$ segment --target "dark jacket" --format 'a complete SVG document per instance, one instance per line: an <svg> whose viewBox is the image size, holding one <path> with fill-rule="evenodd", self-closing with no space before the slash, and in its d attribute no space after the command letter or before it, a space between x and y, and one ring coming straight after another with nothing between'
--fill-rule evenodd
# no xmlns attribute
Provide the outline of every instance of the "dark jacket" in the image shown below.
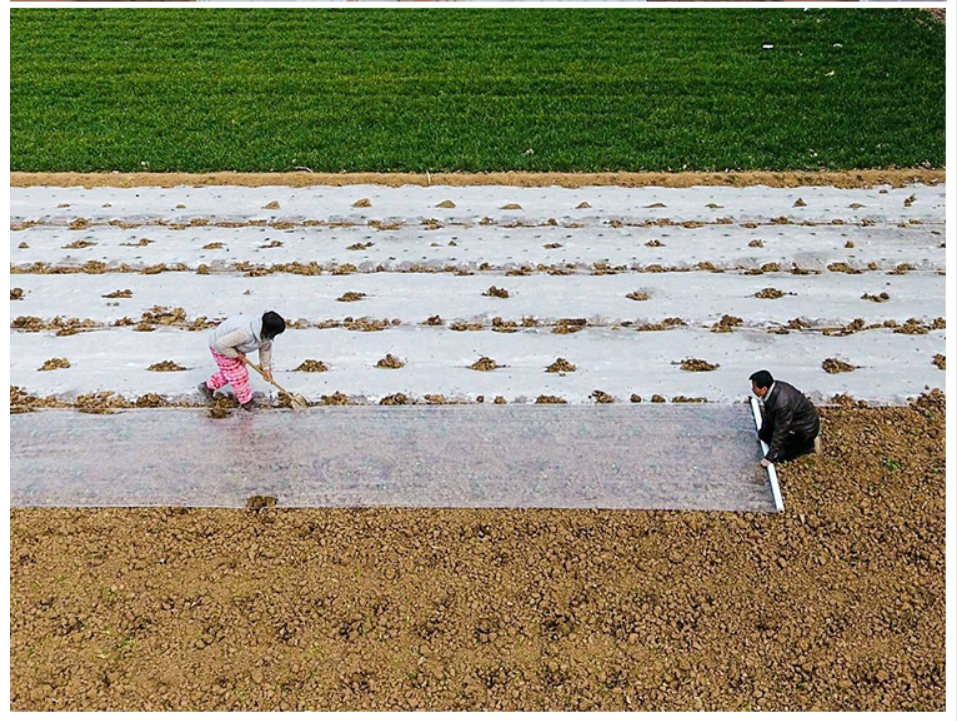
<svg viewBox="0 0 957 721"><path fill-rule="evenodd" d="M794 438L808 441L812 440L818 435L820 428L819 416L815 407L800 391L790 384L778 380L774 382L772 390L764 397L764 419L765 427L773 431L766 459L773 463L777 463L789 439Z"/></svg>

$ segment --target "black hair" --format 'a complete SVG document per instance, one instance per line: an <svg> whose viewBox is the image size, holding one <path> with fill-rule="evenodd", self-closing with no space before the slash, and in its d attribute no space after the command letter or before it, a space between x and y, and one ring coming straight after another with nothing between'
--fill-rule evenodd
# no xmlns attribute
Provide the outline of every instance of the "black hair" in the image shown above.
<svg viewBox="0 0 957 721"><path fill-rule="evenodd" d="M750 379L757 388L768 388L773 384L774 380L771 374L766 370L761 370L754 373L750 376Z"/></svg>
<svg viewBox="0 0 957 721"><path fill-rule="evenodd" d="M285 321L279 314L273 311L267 311L262 317L262 338L265 340L271 340L276 336L283 333L285 329Z"/></svg>

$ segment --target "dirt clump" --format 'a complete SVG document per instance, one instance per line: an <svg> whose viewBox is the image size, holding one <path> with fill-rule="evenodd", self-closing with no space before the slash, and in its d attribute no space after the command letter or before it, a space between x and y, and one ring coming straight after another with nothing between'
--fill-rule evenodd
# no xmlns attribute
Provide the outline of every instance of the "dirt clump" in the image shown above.
<svg viewBox="0 0 957 721"><path fill-rule="evenodd" d="M509 203L504 205L499 209L503 210L522 210L522 206L516 203Z"/></svg>
<svg viewBox="0 0 957 721"><path fill-rule="evenodd" d="M277 498L273 496L254 495L247 498L245 506L246 509L252 511L260 511L262 510L276 507L277 503Z"/></svg>
<svg viewBox="0 0 957 721"><path fill-rule="evenodd" d="M836 358L829 358L822 362L822 367L825 372L829 374L836 374L856 371L858 367Z"/></svg>
<svg viewBox="0 0 957 721"><path fill-rule="evenodd" d="M431 326L440 326L444 325L443 319L438 315L433 315L428 318L424 321L424 325Z"/></svg>
<svg viewBox="0 0 957 721"><path fill-rule="evenodd" d="M557 373L561 374L573 372L577 371L577 366L576 366L565 359L560 357L546 368L546 372L551 373Z"/></svg>
<svg viewBox="0 0 957 721"><path fill-rule="evenodd" d="M748 247L755 248L764 248L764 242L760 239L754 239L749 242Z"/></svg>
<svg viewBox="0 0 957 721"><path fill-rule="evenodd" d="M149 366L147 370L158 372L174 372L187 370L186 368L179 365L173 361L164 361L156 363Z"/></svg>
<svg viewBox="0 0 957 721"><path fill-rule="evenodd" d="M594 390L589 396L594 399L596 403L603 404L607 404L614 403L615 401L614 397L607 393L603 391L599 390Z"/></svg>
<svg viewBox="0 0 957 721"><path fill-rule="evenodd" d="M387 369L398 369L404 367L405 363L388 353L384 358L380 359L376 364L376 368Z"/></svg>
<svg viewBox="0 0 957 721"><path fill-rule="evenodd" d="M130 242L122 243L119 245L126 247L146 247L151 244L156 242L152 240L144 237L135 242Z"/></svg>
<svg viewBox="0 0 957 721"><path fill-rule="evenodd" d="M682 395L675 395L671 400L672 403L707 403L709 402L706 398L702 397L689 397Z"/></svg>
<svg viewBox="0 0 957 721"><path fill-rule="evenodd" d="M15 287L10 290L10 301L17 301L22 299L24 294L23 288Z"/></svg>
<svg viewBox="0 0 957 721"><path fill-rule="evenodd" d="M367 198L363 198L354 202L352 205L353 208L368 208L372 207L371 201Z"/></svg>
<svg viewBox="0 0 957 721"><path fill-rule="evenodd" d="M492 371L496 369L504 367L499 365L496 361L488 357L484 356L469 366L470 369L483 372Z"/></svg>
<svg viewBox="0 0 957 721"><path fill-rule="evenodd" d="M773 287L769 287L759 291L754 294L754 297L761 299L779 299L783 297L787 294Z"/></svg>
<svg viewBox="0 0 957 721"><path fill-rule="evenodd" d="M277 210L281 209L280 205L278 201L271 201L264 206L263 209L270 210Z"/></svg>
<svg viewBox="0 0 957 721"><path fill-rule="evenodd" d="M685 359L680 362L680 366L681 370L689 372L706 372L713 371L719 368L720 364L713 364L701 359L692 358L690 359Z"/></svg>
<svg viewBox="0 0 957 721"><path fill-rule="evenodd" d="M451 200L447 199L435 205L437 208L450 209L456 208L456 204Z"/></svg>
<svg viewBox="0 0 957 721"><path fill-rule="evenodd" d="M361 251L366 250L375 244L372 242L358 242L351 245L347 246L347 250L354 251Z"/></svg>
<svg viewBox="0 0 957 721"><path fill-rule="evenodd" d="M633 403L641 403L642 399L640 395L636 394L631 394L630 398L630 402Z"/></svg>
<svg viewBox="0 0 957 721"><path fill-rule="evenodd" d="M410 403L408 396L402 393L397 393L385 397L381 399L379 404L384 406L405 405Z"/></svg>
<svg viewBox="0 0 957 721"><path fill-rule="evenodd" d="M545 249L556 249L561 248L564 246L560 243L555 242L551 243L548 243L543 245L544 250Z"/></svg>
<svg viewBox="0 0 957 721"><path fill-rule="evenodd" d="M882 303L887 301L890 299L890 295L886 292L882 292L877 294L864 293L861 298L863 300L869 300L873 302Z"/></svg>
<svg viewBox="0 0 957 721"><path fill-rule="evenodd" d="M489 289L485 291L482 295L486 297L509 298L509 293L506 289L497 287L493 285Z"/></svg>
<svg viewBox="0 0 957 721"><path fill-rule="evenodd" d="M294 372L307 372L311 373L328 371L328 366L322 361L311 359L305 359L298 367L294 369Z"/></svg>
<svg viewBox="0 0 957 721"><path fill-rule="evenodd" d="M94 246L97 244L91 241L85 240L78 240L61 247L64 249L82 249Z"/></svg>
<svg viewBox="0 0 957 721"><path fill-rule="evenodd" d="M359 301L366 298L366 294L359 292L354 292L350 291L345 293L336 299L339 302L354 302Z"/></svg>
<svg viewBox="0 0 957 721"><path fill-rule="evenodd" d="M283 247L283 242L278 240L273 240L269 242L259 246L260 249L270 249L274 248Z"/></svg>
<svg viewBox="0 0 957 721"><path fill-rule="evenodd" d="M711 327L712 332L723 333L732 332L732 328L743 326L743 319L738 317L725 314Z"/></svg>
<svg viewBox="0 0 957 721"><path fill-rule="evenodd" d="M650 294L646 291L640 290L636 290L638 291L633 291L627 294L626 298L636 301L646 301L650 299Z"/></svg>
<svg viewBox="0 0 957 721"><path fill-rule="evenodd" d="M38 370L41 371L50 371L58 369L69 369L71 365L67 358L51 358L44 362Z"/></svg>
<svg viewBox="0 0 957 721"><path fill-rule="evenodd" d="M652 239L645 243L645 246L652 248L665 247L665 244L658 239Z"/></svg>
<svg viewBox="0 0 957 721"><path fill-rule="evenodd" d="M932 363L941 370L946 370L945 364L946 360L945 355L941 354L935 354Z"/></svg>
<svg viewBox="0 0 957 721"><path fill-rule="evenodd" d="M127 299L132 297L132 291L129 289L124 289L122 290L117 290L101 296L101 297L109 299Z"/></svg>
<svg viewBox="0 0 957 721"><path fill-rule="evenodd" d="M330 395L324 395L320 397L320 404L323 405L342 406L349 405L349 397L338 391Z"/></svg>
<svg viewBox="0 0 957 721"><path fill-rule="evenodd" d="M585 328L587 324L587 319L581 318L562 318L557 323L551 333L560 334L573 334Z"/></svg>
<svg viewBox="0 0 957 721"><path fill-rule="evenodd" d="M664 403L666 402L666 398L658 394L654 394L651 398L651 402L654 403Z"/></svg>
<svg viewBox="0 0 957 721"><path fill-rule="evenodd" d="M565 404L568 402L566 400L558 396L550 395L539 395L534 403L539 404Z"/></svg>

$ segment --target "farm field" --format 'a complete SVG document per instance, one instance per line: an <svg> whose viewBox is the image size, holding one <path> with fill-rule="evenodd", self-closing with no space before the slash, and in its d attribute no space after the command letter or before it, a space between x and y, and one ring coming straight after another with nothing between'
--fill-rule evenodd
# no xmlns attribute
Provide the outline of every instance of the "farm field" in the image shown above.
<svg viewBox="0 0 957 721"><path fill-rule="evenodd" d="M232 313L276 309L293 323L277 344L275 367L284 381L312 403L379 403L400 394L411 402L535 401L543 397L574 403L681 397L728 403L744 399L750 372L771 365L820 402L841 393L872 402L901 403L944 381L934 359L944 354L944 185L891 188L638 188L382 187L130 189L14 188L12 194L11 382L31 396L67 402L113 391L118 403L158 397L160 403L198 403L196 387L211 371L205 331ZM269 405L280 402L275 392L255 386ZM62 358L70 366L50 370L45 363Z"/></svg>
<svg viewBox="0 0 957 721"><path fill-rule="evenodd" d="M440 9L315 11L261 7L198 13L160 9L11 11L11 171L283 171L303 167L316 171L534 171L818 169L944 167L945 104L925 100L944 97L945 73L927 70L944 66L944 26L920 10L676 9L624 12L580 8L548 12L525 8L456 12Z"/></svg>
<svg viewBox="0 0 957 721"><path fill-rule="evenodd" d="M11 11L10 416L11 709L23 710L943 710L945 706L945 279L944 25L919 10L710 10L304 11L261 7L243 9ZM288 397L252 375L258 410L247 414L226 394L208 406L196 386L214 371L206 334L224 317L272 309L289 321L273 352L276 379L310 406L294 414ZM776 466L784 507L755 437L748 376L761 367L798 386L821 409L823 452Z"/></svg>
<svg viewBox="0 0 957 721"><path fill-rule="evenodd" d="M944 627L945 439L943 398L934 395L914 407L881 408L834 407L823 410L824 455L779 466L787 506L784 514L396 509L359 510L15 509L11 512L11 709L252 710L256 709L829 710L944 710Z"/></svg>

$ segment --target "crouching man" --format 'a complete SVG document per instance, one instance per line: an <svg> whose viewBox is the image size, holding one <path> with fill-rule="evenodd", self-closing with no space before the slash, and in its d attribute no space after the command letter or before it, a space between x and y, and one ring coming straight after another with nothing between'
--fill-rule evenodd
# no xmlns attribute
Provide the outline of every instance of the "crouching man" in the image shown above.
<svg viewBox="0 0 957 721"><path fill-rule="evenodd" d="M254 409L246 362L246 354L258 350L261 368L267 380L272 381L271 356L273 340L285 331L285 320L275 311L269 311L260 316L240 315L227 319L209 334L209 347L219 370L198 387L206 399L212 401L214 391L226 385L232 385L236 397L242 408L250 411Z"/></svg>
<svg viewBox="0 0 957 721"><path fill-rule="evenodd" d="M753 393L763 401L764 409L762 426L758 434L760 439L769 445L769 450L760 465L766 467L773 463L785 462L805 454L820 452L820 423L817 410L804 394L790 384L774 379L768 371L762 370L750 375Z"/></svg>

